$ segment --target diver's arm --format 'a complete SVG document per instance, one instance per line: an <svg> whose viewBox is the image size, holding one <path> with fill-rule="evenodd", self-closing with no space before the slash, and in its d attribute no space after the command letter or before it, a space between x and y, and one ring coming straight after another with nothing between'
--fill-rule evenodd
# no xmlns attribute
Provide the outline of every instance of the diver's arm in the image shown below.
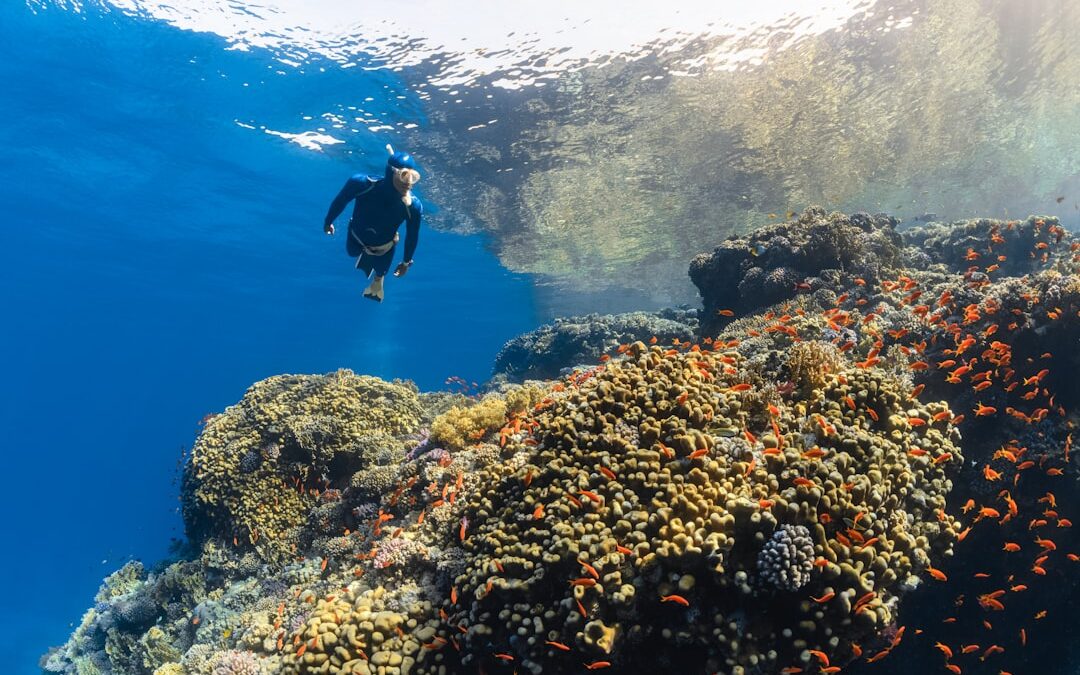
<svg viewBox="0 0 1080 675"><path fill-rule="evenodd" d="M332 202L329 208L324 221L324 232L333 233L333 222L341 213L349 202L364 192L369 183L366 176L360 174L350 177L346 183Z"/></svg>
<svg viewBox="0 0 1080 675"><path fill-rule="evenodd" d="M413 197L412 204L408 211L408 216L406 222L406 235L404 247L403 263L408 264L412 263L414 254L418 243L418 238L423 210L422 204L418 198Z"/></svg>

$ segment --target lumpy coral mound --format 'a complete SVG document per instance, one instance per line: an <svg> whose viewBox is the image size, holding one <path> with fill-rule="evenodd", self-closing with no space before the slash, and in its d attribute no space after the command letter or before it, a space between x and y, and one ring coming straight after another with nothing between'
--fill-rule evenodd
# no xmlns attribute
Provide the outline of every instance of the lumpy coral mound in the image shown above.
<svg viewBox="0 0 1080 675"><path fill-rule="evenodd" d="M501 652L533 672L567 672L595 660L662 668L765 669L809 665L811 649L848 656L852 643L892 623L898 599L934 556L948 551L956 536L955 523L943 513L951 484L946 474L961 463L955 428L932 417L945 406L917 402L901 384L871 370L844 370L802 401L759 395L766 383L746 370L737 349L665 350L636 343L627 358L586 373L578 385L536 415L534 433L505 452L526 455L517 468L495 463L480 475L481 488L465 514L473 526L464 543L470 564L456 580L457 603L446 603L450 623L470 627L463 635L447 626L442 636L460 641L463 664L496 663Z"/></svg>
<svg viewBox="0 0 1080 675"><path fill-rule="evenodd" d="M370 440L410 433L418 428L421 409L415 386L341 371L327 376L276 376L254 384L240 402L208 420L193 448L185 468L182 495L183 511L189 537L197 544L215 538L227 545L252 547L266 558L282 558L296 542L296 530L327 489L342 487L340 481L378 461L365 451L371 446Z"/></svg>

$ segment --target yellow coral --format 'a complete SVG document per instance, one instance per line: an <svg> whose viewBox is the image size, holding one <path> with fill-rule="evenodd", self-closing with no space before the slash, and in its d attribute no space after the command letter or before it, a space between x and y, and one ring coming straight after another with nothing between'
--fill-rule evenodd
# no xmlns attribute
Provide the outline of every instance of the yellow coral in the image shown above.
<svg viewBox="0 0 1080 675"><path fill-rule="evenodd" d="M787 362L791 379L800 390L808 393L825 385L828 375L838 372L843 363L843 357L837 347L831 343L818 340L811 340L795 343L787 351Z"/></svg>
<svg viewBox="0 0 1080 675"><path fill-rule="evenodd" d="M508 409L507 403L501 396L491 394L475 404L467 407L455 406L435 419L431 426L431 437L434 441L460 448L471 442L479 439L483 435L500 427L505 423ZM516 402L520 405L520 399Z"/></svg>

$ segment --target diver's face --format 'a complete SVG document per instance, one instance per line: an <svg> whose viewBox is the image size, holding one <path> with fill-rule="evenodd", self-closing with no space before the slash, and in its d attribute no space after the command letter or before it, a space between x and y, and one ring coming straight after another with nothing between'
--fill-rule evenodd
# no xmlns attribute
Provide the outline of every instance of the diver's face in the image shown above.
<svg viewBox="0 0 1080 675"><path fill-rule="evenodd" d="M404 168L402 169L394 169L392 173L393 182L394 186L400 194L405 195L419 181L420 177L418 172L411 169Z"/></svg>

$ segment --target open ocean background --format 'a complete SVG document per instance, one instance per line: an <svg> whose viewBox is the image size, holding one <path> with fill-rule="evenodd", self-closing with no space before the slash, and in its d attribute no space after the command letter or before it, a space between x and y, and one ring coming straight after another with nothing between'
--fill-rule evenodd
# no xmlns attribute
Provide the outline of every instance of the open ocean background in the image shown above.
<svg viewBox="0 0 1080 675"><path fill-rule="evenodd" d="M507 272L485 248L482 236L465 237L425 230L407 283L387 283L388 300L380 306L360 297L365 282L344 254L343 223L333 240L323 234L321 222L330 199L353 171L381 171L386 153L372 137L369 161L343 162L237 126L233 120L240 110L288 117L308 104L309 88L291 81L252 96L232 80L258 77L264 60L225 50L220 38L182 33L166 26L111 14L51 12L36 16L16 3L5 3L0 12L0 72L9 92L1 98L0 202L5 208L0 264L4 322L0 345L6 363L2 415L7 484L2 494L6 543L0 576L9 583L0 617L7 673L38 673L37 658L75 626L104 576L131 558L155 561L166 555L171 538L183 536L178 508L178 463L204 415L236 402L253 381L278 373L321 373L345 367L373 375L413 379L423 389L440 388L451 375L479 381L489 377L492 359L505 340L536 325L527 277ZM226 69L231 77L206 76Z"/></svg>
<svg viewBox="0 0 1080 675"><path fill-rule="evenodd" d="M1080 206L1080 59L1071 43L1080 30L1080 8L1070 0L905 2L761 2L752 12L690 4L681 10L598 2L583 10L561 2L508 11L477 0L454 13L447 2L346 10L332 2L249 4L17 1L0 4L0 173L3 390L0 409L6 480L1 499L6 522L0 621L6 673L38 673L37 658L75 626L104 576L131 559L160 560L183 531L177 508L179 463L203 416L236 402L252 382L277 373L321 373L343 368L438 389L452 375L483 382L502 343L557 315L697 303L685 272L690 255L812 202L843 210L887 211L907 220L1051 213L1075 229ZM360 298L364 281L344 255L345 215L333 240L320 232L327 204L350 173L382 173L387 141L418 156L425 174L418 191L428 210L414 267L404 280L390 279L382 306Z"/></svg>

